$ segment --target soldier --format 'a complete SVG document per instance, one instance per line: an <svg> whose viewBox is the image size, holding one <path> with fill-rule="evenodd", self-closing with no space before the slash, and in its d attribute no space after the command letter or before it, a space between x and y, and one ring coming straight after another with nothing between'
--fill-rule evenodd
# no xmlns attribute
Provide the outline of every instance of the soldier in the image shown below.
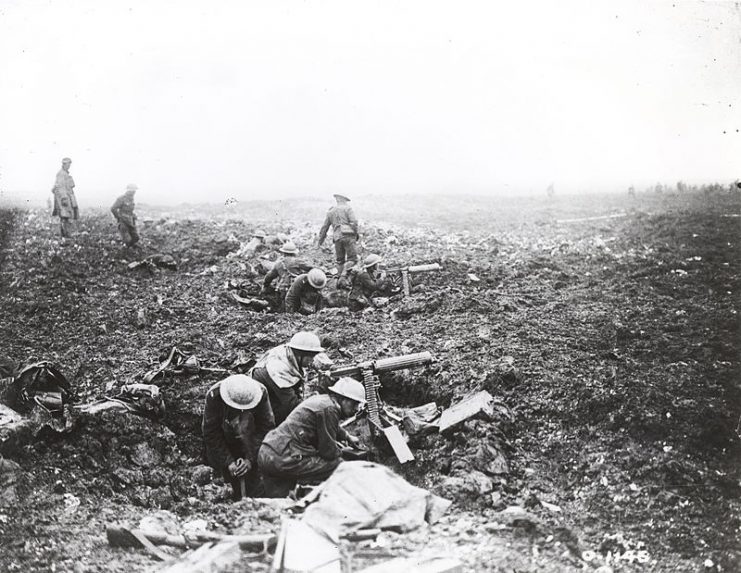
<svg viewBox="0 0 741 573"><path fill-rule="evenodd" d="M378 266L382 259L378 254L370 254L363 261L362 268L350 273L351 279L351 288L348 300L350 310L354 311L358 311L373 305L372 298L378 291L385 291L389 289L390 285L384 278L376 277Z"/></svg>
<svg viewBox="0 0 741 573"><path fill-rule="evenodd" d="M340 425L340 420L351 417L365 400L364 386L355 379L344 377L328 388L329 393L310 397L293 410L286 420L266 436L258 455L258 462L267 497L284 497L296 483L305 484L319 483L329 477L342 460L341 455L342 450L337 441L347 441L356 448L360 442L358 438L347 433Z"/></svg>
<svg viewBox="0 0 741 573"><path fill-rule="evenodd" d="M57 173L55 182L52 192L54 196L54 204L52 216L60 216L60 228L61 236L65 238L71 237L74 227L73 220L77 220L79 216L78 206L74 191L75 183L69 171L72 162L70 158L63 158L61 170Z"/></svg>
<svg viewBox="0 0 741 573"><path fill-rule="evenodd" d="M286 295L292 283L300 274L308 272L313 267L297 257L298 250L295 244L289 240L284 243L278 251L284 255L275 263L270 271L266 275L264 279L261 294L264 294L272 289L272 282L277 278L278 280L275 289L278 311L283 310Z"/></svg>
<svg viewBox="0 0 741 573"><path fill-rule="evenodd" d="M333 239L339 276L340 279L344 278L345 274L357 261L356 241L359 237L357 219L352 209L348 204L350 199L343 195L335 194L337 205L329 209L326 216L318 237L318 246L322 245L326 237L330 224L333 229Z"/></svg>
<svg viewBox="0 0 741 573"><path fill-rule="evenodd" d="M245 496L255 497L262 494L259 474L257 470L257 454L263 439L268 432L276 427L267 392L264 386L249 376L237 373L211 386L206 396L202 425L206 457L209 464L231 484L235 501Z"/></svg>
<svg viewBox="0 0 741 573"><path fill-rule="evenodd" d="M126 246L133 247L139 242L139 235L136 226L136 216L134 212L135 204L134 197L138 188L134 183L127 185L125 193L118 197L111 208L111 210L118 224L118 229L122 239Z"/></svg>
<svg viewBox="0 0 741 573"><path fill-rule="evenodd" d="M300 402L302 398L303 385L307 378L307 369L313 362L316 356L323 351L318 336L311 332L297 332L287 344L280 345L264 353L258 360L248 374L264 385L267 390L276 424L280 424Z"/></svg>
<svg viewBox="0 0 741 573"><path fill-rule="evenodd" d="M284 312L291 313L312 314L319 311L323 307L324 303L320 290L323 289L327 282L326 274L322 270L317 268L313 268L308 273L299 275L293 282L286 294Z"/></svg>

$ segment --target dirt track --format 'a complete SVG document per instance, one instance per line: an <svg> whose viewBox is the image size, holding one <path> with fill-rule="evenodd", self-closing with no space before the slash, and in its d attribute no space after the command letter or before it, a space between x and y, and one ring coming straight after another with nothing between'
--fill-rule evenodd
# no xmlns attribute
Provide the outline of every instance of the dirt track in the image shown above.
<svg viewBox="0 0 741 573"><path fill-rule="evenodd" d="M482 205L438 198L420 213L414 200L357 203L366 251L384 253L390 265L439 261L444 272L425 278L412 297L362 315L335 308L309 318L251 312L228 300L226 281L249 281L252 261L230 256L257 226L292 234L307 257L331 267L330 252L305 248L320 223L323 204L248 205L241 211L215 210L198 219L191 213L141 209L144 254L164 251L179 260L178 270L127 270L127 263L140 258L119 246L110 217L86 212L81 222L82 234L71 244L59 245L46 213L0 211L0 369L42 358L56 362L77 388L83 401L137 379L173 346L195 353L204 365L230 367L241 352L249 356L280 343L300 328L318 329L336 361L342 346L359 358L428 350L438 359L433 368L385 379L384 398L396 405L418 405L433 399L443 406L473 390L486 389L515 412L512 422L494 427L474 421L452 441L437 435L413 443L418 462L396 469L414 483L455 498L454 510L428 532L384 538L376 553L443 552L460 556L471 570L513 571L578 570L609 564L616 570L698 571L709 558L715 571L741 569L740 445L736 427L741 413L740 307L741 227L741 200L727 196L642 196L629 200L623 197L557 198L549 203L520 199ZM186 520L201 517L221 531L234 530L245 520L256 530L275 530L278 512L225 505L220 487L196 487L189 478L199 455L199 414L205 390L219 375L171 377L161 384L169 408L160 445L142 451L147 428L125 417L82 428L72 437L43 442L9 454L24 469L0 513L0 562L8 571L71 571L138 570L151 562L143 552L110 549L103 536L105 521L136 521L160 506ZM496 526L497 512L512 504L524 507L538 520L535 527ZM504 455L510 472L487 474L488 444ZM557 221L611 215L618 217L561 223ZM267 559L254 559L252 568L265 571ZM160 461L155 465L141 460L145 453ZM287 222L289 215L312 224Z"/></svg>

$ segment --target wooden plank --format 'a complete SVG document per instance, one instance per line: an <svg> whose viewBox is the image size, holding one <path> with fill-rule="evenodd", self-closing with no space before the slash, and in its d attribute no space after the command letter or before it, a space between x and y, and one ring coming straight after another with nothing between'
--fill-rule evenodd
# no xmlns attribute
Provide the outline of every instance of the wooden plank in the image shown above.
<svg viewBox="0 0 741 573"><path fill-rule="evenodd" d="M407 444L398 427L394 426L390 426L383 429L383 433L391 446L400 463L405 463L414 460L414 456Z"/></svg>
<svg viewBox="0 0 741 573"><path fill-rule="evenodd" d="M206 544L194 551L184 554L179 560L164 565L159 571L163 573L215 573L221 571L230 570L243 558L238 542L228 541L213 544Z"/></svg>
<svg viewBox="0 0 741 573"><path fill-rule="evenodd" d="M495 415L493 407L494 399L487 391L481 391L443 411L439 422L440 432L444 432L471 418L478 416L482 414L486 417L491 418Z"/></svg>
<svg viewBox="0 0 741 573"><path fill-rule="evenodd" d="M341 573L342 569L341 555L338 546L325 536L319 533L303 521L293 519L289 519L284 522L284 528L281 533L275 558L271 571L275 573L297 573L302 572L323 573ZM282 550L279 554L282 542Z"/></svg>
<svg viewBox="0 0 741 573"><path fill-rule="evenodd" d="M422 557L420 558L398 558L363 569L358 573L463 573L463 563L458 559L446 557Z"/></svg>

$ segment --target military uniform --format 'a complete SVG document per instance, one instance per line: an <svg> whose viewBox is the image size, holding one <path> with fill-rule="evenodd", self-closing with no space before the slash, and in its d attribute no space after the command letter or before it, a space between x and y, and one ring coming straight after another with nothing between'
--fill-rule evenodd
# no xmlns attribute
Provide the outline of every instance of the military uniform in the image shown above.
<svg viewBox="0 0 741 573"><path fill-rule="evenodd" d="M262 388L263 396L255 408L244 410L235 409L226 404L220 394L221 382L217 382L209 390L206 396L202 425L206 458L209 465L222 475L225 480L232 485L235 500L240 498L240 479L232 477L228 469L230 464L240 458L251 461L252 468L244 477L247 495L253 497L262 495L261 486L257 465L257 456L259 448L266 434L276 427L266 388Z"/></svg>
<svg viewBox="0 0 741 573"><path fill-rule="evenodd" d="M350 269L357 261L357 252L356 243L358 236L358 221L351 207L346 202L330 208L326 215L324 223L319 234L319 246L323 243L326 237L329 227L333 227L333 238L338 269L340 276L344 275L344 269Z"/></svg>
<svg viewBox="0 0 741 573"><path fill-rule="evenodd" d="M330 395L315 395L306 400L293 410L286 420L266 436L258 454L258 465L264 481L265 491L268 496L284 496L297 483L317 483L327 478L341 462L341 449L337 440L347 440L347 433L340 427L341 409L337 402Z"/></svg>
<svg viewBox="0 0 741 573"><path fill-rule="evenodd" d="M77 220L79 216L78 206L74 192L75 183L68 171L63 168L57 174L52 192L54 195L54 204L52 216L60 216L60 228L62 237L70 237L74 227L72 220Z"/></svg>
<svg viewBox="0 0 741 573"><path fill-rule="evenodd" d="M250 370L249 375L256 380L264 385L267 391L276 424L280 424L301 401L302 386L306 379L306 373L299 364L292 349L284 343L264 353L258 360L254 367Z"/></svg>
<svg viewBox="0 0 741 573"><path fill-rule="evenodd" d="M283 310L286 295L293 281L300 275L309 271L313 267L295 256L286 256L278 260L266 275L263 282L263 289L271 288L273 281L277 280L275 287L276 295L279 302L279 310Z"/></svg>
<svg viewBox="0 0 741 573"><path fill-rule="evenodd" d="M285 297L285 312L290 313L312 314L320 310L323 306L323 300L320 291L313 287L309 282L307 274L301 274L294 280Z"/></svg>
<svg viewBox="0 0 741 573"><path fill-rule="evenodd" d="M351 273L351 288L348 300L348 305L350 310L357 311L372 305L371 299L376 292L389 289L389 283L382 279L375 279L374 275L366 269L362 269L355 272Z"/></svg>
<svg viewBox="0 0 741 573"><path fill-rule="evenodd" d="M122 239L127 246L135 246L139 240L139 236L136 226L136 216L134 212L135 204L134 195L128 192L118 197L118 198L110 209L118 223L118 228Z"/></svg>

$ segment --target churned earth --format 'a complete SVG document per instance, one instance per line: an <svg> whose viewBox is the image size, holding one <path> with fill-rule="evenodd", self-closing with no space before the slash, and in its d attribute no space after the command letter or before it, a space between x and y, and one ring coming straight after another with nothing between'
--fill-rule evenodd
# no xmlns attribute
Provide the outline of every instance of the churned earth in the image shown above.
<svg viewBox="0 0 741 573"><path fill-rule="evenodd" d="M6 571L126 571L146 569L156 563L142 550L110 548L105 537L106 524L136 525L142 517L156 515L181 525L202 518L214 532L278 532L283 506L246 501L231 505L220 482L201 485L193 478L200 462L200 414L206 389L240 362L288 339L298 329L316 329L337 364L427 350L436 357L432 366L383 377L382 397L392 406L409 407L433 401L444 408L474 391L486 390L506 407L500 420L472 420L448 438L436 434L410 441L417 459L401 467L388 455L381 459L405 478L455 502L443 519L425 530L404 534L384 533L376 540L342 546L354 569L394 556L439 554L458 557L470 571L734 571L741 568L741 428L741 337L739 315L741 284L741 197L720 193L703 194L486 199L434 198L360 198L353 203L362 224L362 254L380 253L389 267L438 261L443 271L420 277L412 295L363 314L336 307L306 318L251 310L232 301L233 286L252 293L263 277L261 259L241 249L256 228L291 236L306 258L331 270L332 252L312 245L327 206L323 201L298 200L169 209L139 206L142 249L135 251L121 247L110 215L84 210L77 238L61 244L48 213L38 210L0 209L0 378L32 360L53 360L76 388L80 403L114 394L124 383L137 382L176 346L213 370L167 377L158 381L168 409L162 424L119 412L81 418L70 435L46 435L19 447L6 445L2 454L21 468L4 474L0 505L0 565ZM174 256L178 270L128 264L156 252ZM244 566L256 571L268 571L270 555L245 555Z"/></svg>

